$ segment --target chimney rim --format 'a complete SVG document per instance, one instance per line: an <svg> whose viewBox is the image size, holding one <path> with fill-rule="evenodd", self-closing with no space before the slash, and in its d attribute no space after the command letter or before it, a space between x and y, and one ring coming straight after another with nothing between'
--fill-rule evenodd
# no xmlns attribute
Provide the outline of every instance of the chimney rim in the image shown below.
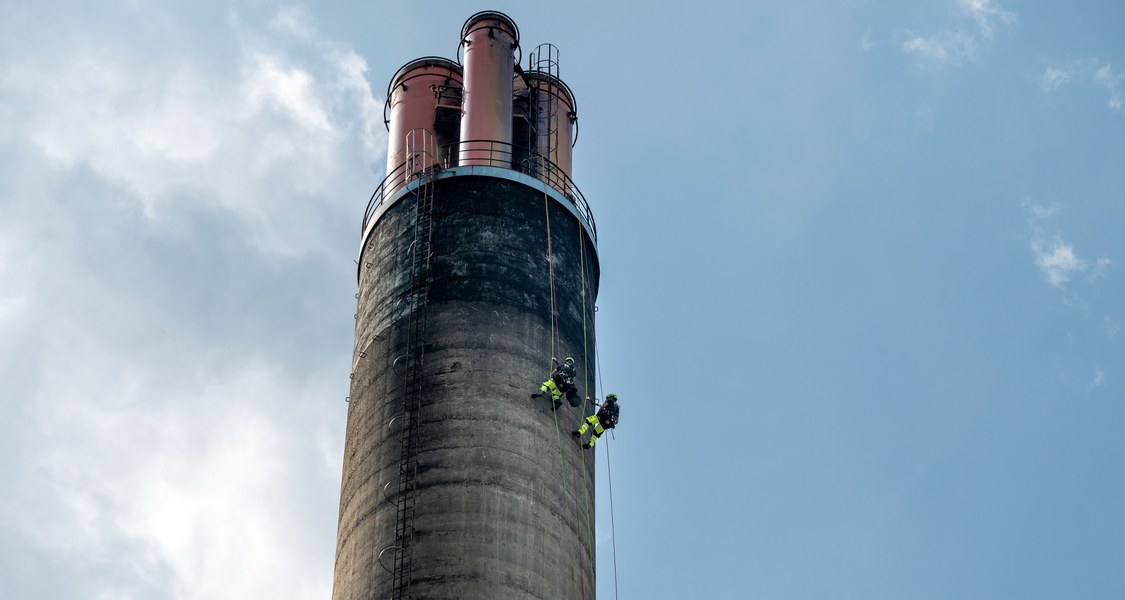
<svg viewBox="0 0 1125 600"><path fill-rule="evenodd" d="M393 75L389 81L386 96L388 102L395 87L406 79L406 75L412 71L422 67L434 66L448 68L452 74L463 78L463 67L451 59L437 56L428 56L414 59L401 66Z"/></svg>
<svg viewBox="0 0 1125 600"><path fill-rule="evenodd" d="M513 19L502 12L485 10L474 14L467 19L464 24L461 31L461 42L463 46L469 34L473 31L472 26L484 20L495 20L508 27L513 37L513 48L519 48L519 30Z"/></svg>
<svg viewBox="0 0 1125 600"><path fill-rule="evenodd" d="M577 115L577 101L575 95L570 87L560 78L544 71L536 70L526 70L525 74L528 80L530 86L536 81L544 81L558 85L565 97L569 102L572 111Z"/></svg>

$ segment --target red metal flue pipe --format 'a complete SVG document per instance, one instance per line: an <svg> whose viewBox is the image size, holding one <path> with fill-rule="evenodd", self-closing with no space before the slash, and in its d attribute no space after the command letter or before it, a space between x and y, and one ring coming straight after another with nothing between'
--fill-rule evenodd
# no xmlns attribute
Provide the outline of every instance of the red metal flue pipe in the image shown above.
<svg viewBox="0 0 1125 600"><path fill-rule="evenodd" d="M463 141L459 153L459 165L486 165L499 166L490 151L490 141L508 145L512 144L512 104L514 61L513 53L518 46L518 30L512 20L502 13L491 11L476 13L466 21L462 29L462 45L464 56L464 88L460 137Z"/></svg>

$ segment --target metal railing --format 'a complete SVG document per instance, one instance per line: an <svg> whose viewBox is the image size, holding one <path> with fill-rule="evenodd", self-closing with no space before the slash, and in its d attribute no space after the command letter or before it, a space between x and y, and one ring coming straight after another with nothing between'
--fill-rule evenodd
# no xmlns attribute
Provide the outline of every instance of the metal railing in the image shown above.
<svg viewBox="0 0 1125 600"><path fill-rule="evenodd" d="M591 231L595 244L597 239L596 225L589 206L581 192L567 174L551 161L532 149L507 143L488 140L465 140L456 145L446 145L441 148L436 162L414 160L413 156L391 169L372 194L367 204L361 226L361 234L367 230L368 224L384 201L396 192L416 180L425 177L434 178L441 170L463 166L486 166L513 170L531 176L557 191L574 206L578 214Z"/></svg>

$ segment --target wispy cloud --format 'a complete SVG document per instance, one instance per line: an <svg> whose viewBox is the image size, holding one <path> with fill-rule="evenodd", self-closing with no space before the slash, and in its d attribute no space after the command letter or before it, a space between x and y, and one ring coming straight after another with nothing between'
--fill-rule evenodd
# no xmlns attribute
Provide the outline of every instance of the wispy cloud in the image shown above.
<svg viewBox="0 0 1125 600"><path fill-rule="evenodd" d="M872 38L871 30L868 30L861 36L859 44L860 50L865 52L870 50L875 47L875 43Z"/></svg>
<svg viewBox="0 0 1125 600"><path fill-rule="evenodd" d="M1104 328L1108 337L1112 339L1116 337L1122 328L1122 323L1107 316L1104 320Z"/></svg>
<svg viewBox="0 0 1125 600"><path fill-rule="evenodd" d="M1039 79L1039 87L1044 96L1051 96L1066 84L1077 82L1092 84L1107 94L1106 106L1112 111L1121 111L1125 105L1125 75L1111 63L1096 59L1084 59L1065 64L1047 64Z"/></svg>
<svg viewBox="0 0 1125 600"><path fill-rule="evenodd" d="M1018 22L1018 17L1015 13L1008 11L992 0L957 0L954 22L951 26L929 34L920 34L910 31L905 32L906 39L901 43L903 51L918 58L922 67L929 68L940 68L960 65L969 62L975 61L980 47L990 42L998 25L1013 26Z"/></svg>
<svg viewBox="0 0 1125 600"><path fill-rule="evenodd" d="M1094 83L1105 89L1109 94L1109 98L1107 103L1108 107L1114 110L1120 110L1122 107L1122 100L1121 84L1124 78L1121 74L1115 72L1113 68L1110 64L1105 64L1094 71L1093 78Z"/></svg>
<svg viewBox="0 0 1125 600"><path fill-rule="evenodd" d="M995 24L1000 23L1011 27L1018 22L1017 14L1005 10L997 3L990 0L959 0L959 7L969 15L976 24L981 36L986 40L992 38Z"/></svg>
<svg viewBox="0 0 1125 600"><path fill-rule="evenodd" d="M1059 233L1049 231L1047 221L1057 212L1057 208L1040 206L1029 202L1028 207L1029 216L1028 221L1032 231L1030 246L1035 258L1035 262L1051 286L1062 290L1076 275L1086 273L1091 281L1104 276L1111 264L1111 260L1104 256L1091 262L1079 256L1072 245L1066 242Z"/></svg>
<svg viewBox="0 0 1125 600"><path fill-rule="evenodd" d="M1040 79L1040 88L1044 94L1050 94L1054 92L1070 79L1071 75L1066 69L1048 66L1044 72Z"/></svg>
<svg viewBox="0 0 1125 600"><path fill-rule="evenodd" d="M1090 382L1089 387L1093 389L1101 387L1105 382L1105 373L1099 368L1095 368L1094 374Z"/></svg>
<svg viewBox="0 0 1125 600"><path fill-rule="evenodd" d="M977 42L974 36L958 31L944 31L926 36L914 36L904 42L902 47L904 51L921 59L928 65L940 67L958 65L975 60L977 53Z"/></svg>

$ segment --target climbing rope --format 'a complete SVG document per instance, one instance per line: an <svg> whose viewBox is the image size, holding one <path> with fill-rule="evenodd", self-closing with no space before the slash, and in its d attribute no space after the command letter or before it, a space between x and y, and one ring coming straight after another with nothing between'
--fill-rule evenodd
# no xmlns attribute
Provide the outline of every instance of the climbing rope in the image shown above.
<svg viewBox="0 0 1125 600"><path fill-rule="evenodd" d="M580 222L577 229L580 254L580 284L582 308L583 357L583 372L586 383L585 388L589 391L591 380L594 384L594 398L598 397L598 392L605 393L596 336L593 343L595 355L596 379L589 376L590 363L589 359L590 343L588 336L589 321L593 300L592 281L587 278L589 260L585 253L585 240ZM559 325L558 303L553 255L553 239L550 220L550 200L546 182L544 182L544 200L551 298L550 319L551 338L549 343L552 353L556 358L561 355L561 331ZM591 514L592 502L589 491L589 471L582 469L581 485L578 476L579 466L584 460L572 463L571 480L575 503L576 519L586 518L587 538L593 545L594 535ZM616 550L615 521L611 473L609 483L615 599L618 595L618 584ZM556 441L560 450L560 471L565 472L567 459L562 432L556 410L552 410L556 431ZM585 572L586 553L584 545L579 557L579 573ZM584 421L590 409L587 396L582 402L581 416ZM580 597L583 581L576 581L577 593L575 597ZM609 466L609 439L605 440L608 470ZM582 488L583 503L578 490L579 484Z"/></svg>
<svg viewBox="0 0 1125 600"><path fill-rule="evenodd" d="M551 309L549 318L551 330L551 341L552 355L557 358L561 350L561 346L560 335L558 329L558 323L555 288L555 275L553 265L553 251L549 208L550 208L546 182L544 182L544 202L546 226L548 258L550 290L551 298Z"/></svg>
<svg viewBox="0 0 1125 600"><path fill-rule="evenodd" d="M611 511L611 533L614 579L615 600L618 597L618 585L617 568L616 549L615 526L613 499L612 477L609 445L607 439L606 449L608 482L609 488L609 496Z"/></svg>
<svg viewBox="0 0 1125 600"><path fill-rule="evenodd" d="M582 312L583 319L582 323L583 341L583 372L586 383L585 388L588 393L590 387L589 364L588 355L589 351L587 335L588 327L587 322L588 304L592 296L588 291L586 274L587 263L584 251L585 244L581 222L577 222L578 243L580 252L580 272ZM589 493L590 487L585 480L590 474L584 468L583 487L586 502L585 507L588 539L596 541L590 515L592 502ZM589 409L587 402L591 395L586 394L582 402L581 418L585 419ZM596 386L593 396L597 397L597 390ZM595 353L596 351L596 336L595 338Z"/></svg>
<svg viewBox="0 0 1125 600"><path fill-rule="evenodd" d="M580 252L580 261L582 308L583 324L582 322L583 344L583 372L586 377L587 389L589 386L588 368L587 315L587 299L589 298L586 281L586 263L584 253L584 247L583 230L580 223L576 229L578 234L578 241ZM582 405L582 414L584 418L588 409L585 398ZM597 398L597 390L595 387L595 392L593 396ZM586 399L590 398L590 394L586 394Z"/></svg>
<svg viewBox="0 0 1125 600"><path fill-rule="evenodd" d="M614 581L615 599L618 598L618 583L616 549L615 522L615 515L613 497L612 477L609 445L611 440L607 439L605 443L610 506L611 522L611 533L612 551L614 574ZM602 369L600 363L600 351L598 350L597 339L595 335L594 346L595 358L597 377L597 390L601 390L603 397L605 393L604 382L602 378ZM586 288L584 273L587 263L583 260L583 270L584 292L592 299L593 297L592 290Z"/></svg>
<svg viewBox="0 0 1125 600"><path fill-rule="evenodd" d="M550 313L551 331L551 345L553 353L556 358L561 354L561 335L558 323L558 316L553 253L553 243L550 222L550 200L545 180L543 190L547 240L551 301ZM566 466L566 459L564 441L559 424L557 411L554 407L554 401L553 394L550 399L556 431L556 440L559 450L560 470L565 478ZM571 471L571 482L574 492L576 520L581 520L583 511L585 513L588 531L592 531L588 507L585 511L579 506L577 472L577 465ZM579 573L585 572L585 552L579 554ZM581 589L583 582L579 580L575 582L578 593L573 597L581 597ZM586 489L587 505L589 494Z"/></svg>

